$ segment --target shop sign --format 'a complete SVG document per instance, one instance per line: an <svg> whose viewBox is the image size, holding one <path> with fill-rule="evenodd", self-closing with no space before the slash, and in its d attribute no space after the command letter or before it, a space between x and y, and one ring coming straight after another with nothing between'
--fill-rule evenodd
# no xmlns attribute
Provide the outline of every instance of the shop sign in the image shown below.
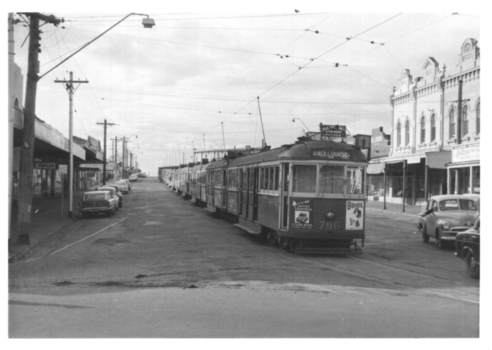
<svg viewBox="0 0 492 350"><path fill-rule="evenodd" d="M478 160L480 159L480 146L476 145L478 146L472 146L464 148L454 149L452 151L452 162L454 163L467 161Z"/></svg>
<svg viewBox="0 0 492 350"><path fill-rule="evenodd" d="M345 226L346 230L362 230L364 227L364 201L356 201L348 200L346 208L346 224Z"/></svg>
<svg viewBox="0 0 492 350"><path fill-rule="evenodd" d="M351 154L353 154L349 151L337 151L326 149L324 150L319 149L315 150L311 150L311 157L316 159L320 159L341 160L348 160L351 158Z"/></svg>
<svg viewBox="0 0 492 350"><path fill-rule="evenodd" d="M82 168L89 168L93 169L96 168L102 171L103 169L103 165L101 164L80 164L79 167Z"/></svg>
<svg viewBox="0 0 492 350"><path fill-rule="evenodd" d="M64 164L60 164L58 169L60 174L68 174L68 165Z"/></svg>
<svg viewBox="0 0 492 350"><path fill-rule="evenodd" d="M292 204L294 208L294 222L291 223L291 229L312 229L313 225L311 219L312 211L312 207L309 199L296 202L295 199Z"/></svg>
<svg viewBox="0 0 492 350"><path fill-rule="evenodd" d="M408 157L407 160L407 164L416 164L420 163L420 161L421 157L419 156L411 156L413 157Z"/></svg>
<svg viewBox="0 0 492 350"><path fill-rule="evenodd" d="M34 168L39 169L55 169L55 163L34 163Z"/></svg>

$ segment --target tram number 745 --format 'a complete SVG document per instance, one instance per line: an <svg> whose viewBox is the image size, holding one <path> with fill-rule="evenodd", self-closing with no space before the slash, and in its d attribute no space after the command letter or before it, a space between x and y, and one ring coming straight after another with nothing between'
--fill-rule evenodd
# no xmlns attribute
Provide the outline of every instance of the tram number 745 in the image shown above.
<svg viewBox="0 0 492 350"><path fill-rule="evenodd" d="M330 221L326 222L324 221L320 221L321 224L320 229L322 229L324 228L328 230L339 230L340 228L340 223L338 222L334 222Z"/></svg>

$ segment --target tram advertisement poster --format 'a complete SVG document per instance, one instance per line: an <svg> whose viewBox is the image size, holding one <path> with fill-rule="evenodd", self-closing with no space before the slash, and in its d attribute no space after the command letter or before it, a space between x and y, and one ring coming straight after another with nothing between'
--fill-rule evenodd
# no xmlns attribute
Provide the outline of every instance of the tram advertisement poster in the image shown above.
<svg viewBox="0 0 492 350"><path fill-rule="evenodd" d="M364 221L364 201L356 201L348 200L346 208L346 230L362 230L364 227L363 219Z"/></svg>
<svg viewBox="0 0 492 350"><path fill-rule="evenodd" d="M291 229L312 229L313 225L311 222L311 216L312 210L311 203L309 199L305 200L299 201L293 201L292 205L294 208L294 222L291 223Z"/></svg>

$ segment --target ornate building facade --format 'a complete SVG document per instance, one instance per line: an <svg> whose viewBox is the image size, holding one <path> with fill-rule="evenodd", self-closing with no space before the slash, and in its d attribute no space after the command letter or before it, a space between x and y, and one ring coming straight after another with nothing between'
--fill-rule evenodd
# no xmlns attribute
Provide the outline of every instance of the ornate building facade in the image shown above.
<svg viewBox="0 0 492 350"><path fill-rule="evenodd" d="M422 76L414 78L408 68L402 71L399 81L399 86L395 88L390 98L393 109L392 120L392 140L389 154L387 158L371 160L371 164L378 164L378 169L387 176L385 195L388 202L417 205L432 195L451 193L480 193L480 49L476 40L469 38L462 44L456 66L447 71L445 64L441 68L437 60L429 56L422 65Z"/></svg>

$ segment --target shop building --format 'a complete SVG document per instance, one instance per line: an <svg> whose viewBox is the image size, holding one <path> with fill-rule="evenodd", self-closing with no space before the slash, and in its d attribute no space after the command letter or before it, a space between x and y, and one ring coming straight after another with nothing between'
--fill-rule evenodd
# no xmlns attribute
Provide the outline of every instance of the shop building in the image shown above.
<svg viewBox="0 0 492 350"><path fill-rule="evenodd" d="M429 196L450 193L480 193L480 187L480 50L476 39L466 39L461 48L457 64L451 69L447 70L445 64L441 68L437 60L429 56L422 65L422 76L414 78L408 68L402 71L399 81L399 86L395 88L390 100L393 108L392 123L392 140L389 155L384 158L371 160L373 167L373 175L379 169L387 178L384 194L388 202L415 205L423 203Z"/></svg>

